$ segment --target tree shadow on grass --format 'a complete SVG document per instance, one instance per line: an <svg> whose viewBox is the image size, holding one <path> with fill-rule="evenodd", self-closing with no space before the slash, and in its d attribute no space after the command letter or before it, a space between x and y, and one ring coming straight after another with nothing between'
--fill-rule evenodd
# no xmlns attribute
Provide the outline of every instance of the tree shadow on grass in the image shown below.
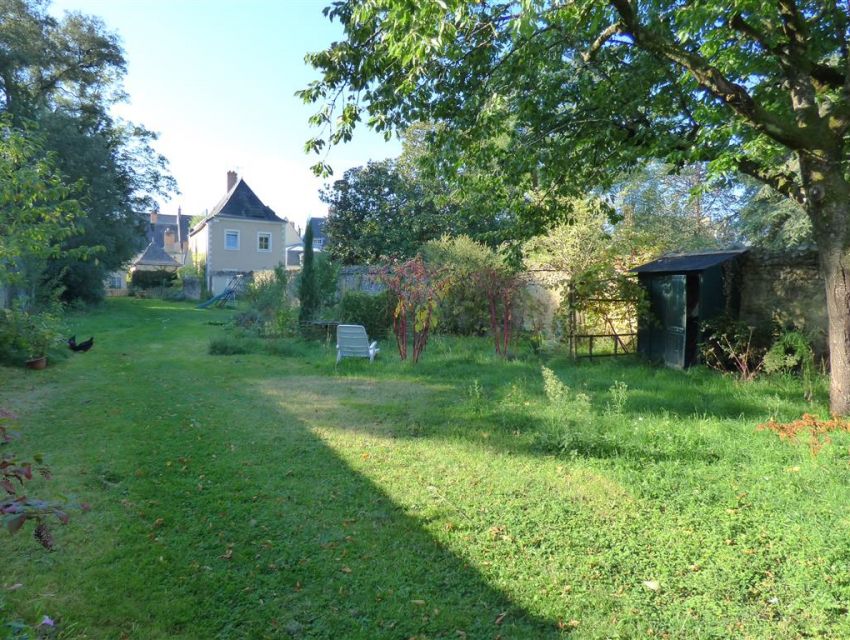
<svg viewBox="0 0 850 640"><path fill-rule="evenodd" d="M165 570L155 564L143 568L150 573L151 588L172 590L196 604L192 613L175 609L167 627L175 633L190 633L198 624L218 638L494 638L561 638L554 622L535 617L492 586L477 570L436 541L417 520L392 501L382 489L350 467L293 414L264 396L261 389L244 387L216 393L216 419L207 420L185 457L192 474L174 485L186 495L171 519L180 526L158 530ZM139 456L173 455L187 447L186 434L165 435L154 449L139 450ZM136 482L133 500L156 500L161 489L156 482Z"/></svg>

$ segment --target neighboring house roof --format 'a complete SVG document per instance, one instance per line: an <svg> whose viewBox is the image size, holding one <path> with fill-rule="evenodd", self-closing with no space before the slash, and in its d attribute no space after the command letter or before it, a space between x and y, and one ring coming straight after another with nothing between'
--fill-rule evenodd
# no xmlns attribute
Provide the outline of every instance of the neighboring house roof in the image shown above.
<svg viewBox="0 0 850 640"><path fill-rule="evenodd" d="M155 222L150 223L147 236L149 241L153 241L157 246L164 247L165 243L165 234L169 231L174 234L175 238L180 241L188 240L190 217L186 215L170 215L157 213Z"/></svg>
<svg viewBox="0 0 850 640"><path fill-rule="evenodd" d="M282 218L278 217L272 209L264 204L242 178L240 177L232 187L205 218L191 230L190 235L199 231L212 217L219 216L241 218L251 220L263 220L275 222L285 222Z"/></svg>
<svg viewBox="0 0 850 640"><path fill-rule="evenodd" d="M303 243L303 239L297 228L295 224L292 220L287 220L285 231L285 237L287 238L288 244L287 246L294 244L291 240L291 238L294 238L296 243Z"/></svg>
<svg viewBox="0 0 850 640"><path fill-rule="evenodd" d="M636 267L631 270L636 273L681 273L701 271L733 259L745 253L748 249L733 250L667 255L649 263Z"/></svg>
<svg viewBox="0 0 850 640"><path fill-rule="evenodd" d="M309 219L309 223L312 229L314 242L317 240L325 238L324 228L326 220L326 218L319 218L313 217Z"/></svg>
<svg viewBox="0 0 850 640"><path fill-rule="evenodd" d="M262 203L250 187L240 178L234 186L214 208L208 218L218 215L274 221L282 221L271 208Z"/></svg>
<svg viewBox="0 0 850 640"><path fill-rule="evenodd" d="M180 263L175 260L162 248L155 245L152 241L147 247L132 263L133 266L152 266L175 267L179 267Z"/></svg>

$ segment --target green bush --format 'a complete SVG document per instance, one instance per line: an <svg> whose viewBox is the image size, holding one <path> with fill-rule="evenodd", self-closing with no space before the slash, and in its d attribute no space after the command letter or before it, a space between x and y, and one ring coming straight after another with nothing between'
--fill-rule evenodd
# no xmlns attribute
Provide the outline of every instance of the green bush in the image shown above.
<svg viewBox="0 0 850 640"><path fill-rule="evenodd" d="M377 339L385 339L389 328L392 323L392 306L389 292L383 292L376 295L372 295L357 291L349 291L344 294L339 306L339 318L342 323L351 324L359 324L364 326L370 338Z"/></svg>
<svg viewBox="0 0 850 640"><path fill-rule="evenodd" d="M168 287L172 285L177 278L177 273L166 270L147 271L137 270L131 274L131 287L138 289L145 289L159 287Z"/></svg>
<svg viewBox="0 0 850 640"><path fill-rule="evenodd" d="M210 340L208 352L212 355L238 355L251 353L257 350L255 343L257 339L242 336L228 335L224 335Z"/></svg>
<svg viewBox="0 0 850 640"><path fill-rule="evenodd" d="M262 327L264 323L263 315L256 308L251 308L234 316L233 321L232 321L235 326L241 329L259 333L262 331Z"/></svg>
<svg viewBox="0 0 850 640"><path fill-rule="evenodd" d="M700 356L703 363L713 369L725 372L736 372L741 380L752 380L763 365L763 359L771 340L769 331L761 327L751 327L744 322L728 316L722 316L702 323L702 339L700 345Z"/></svg>
<svg viewBox="0 0 850 640"><path fill-rule="evenodd" d="M813 349L810 338L802 332L792 330L781 333L764 356L764 370L768 373L786 373L799 374L803 384L804 396L807 401L812 401L816 382L816 375Z"/></svg>
<svg viewBox="0 0 850 640"><path fill-rule="evenodd" d="M297 329L297 311L292 303L289 288L289 278L285 270L279 266L271 273L255 274L254 279L246 289L245 298L251 308L235 319L236 324L243 328L252 330L259 335L270 336L293 336Z"/></svg>
<svg viewBox="0 0 850 640"><path fill-rule="evenodd" d="M187 298L183 290L182 284L177 280L173 285L162 290L162 299L169 301L185 301Z"/></svg>
<svg viewBox="0 0 850 640"><path fill-rule="evenodd" d="M16 307L11 309L0 310L0 363L19 366L29 359L62 351L57 348L61 338L62 326L58 309L33 312Z"/></svg>
<svg viewBox="0 0 850 640"><path fill-rule="evenodd" d="M469 286L473 277L483 269L500 265L500 259L491 249L465 236L458 237L445 237L427 243L423 248L423 256L427 264L435 270L450 275L440 294L438 332L457 335L484 335L489 331L490 325L489 305L486 293L481 287Z"/></svg>

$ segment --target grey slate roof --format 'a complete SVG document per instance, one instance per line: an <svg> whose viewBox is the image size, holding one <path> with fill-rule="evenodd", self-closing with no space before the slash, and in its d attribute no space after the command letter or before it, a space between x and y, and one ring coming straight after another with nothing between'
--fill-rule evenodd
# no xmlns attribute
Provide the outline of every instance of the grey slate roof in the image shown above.
<svg viewBox="0 0 850 640"><path fill-rule="evenodd" d="M181 265L175 260L162 248L151 242L147 247L133 262L133 266L151 266L178 267Z"/></svg>
<svg viewBox="0 0 850 640"><path fill-rule="evenodd" d="M314 217L310 217L309 223L312 229L314 242L318 239L324 239L325 237L324 229L326 218L322 217L320 218Z"/></svg>
<svg viewBox="0 0 850 640"><path fill-rule="evenodd" d="M634 268L630 271L637 273L681 273L701 271L738 257L747 251L745 248L734 250L681 254L664 256L656 260Z"/></svg>
<svg viewBox="0 0 850 640"><path fill-rule="evenodd" d="M190 216L186 215L180 215L158 214L156 223L149 223L147 236L149 241L153 241L157 246L164 247L164 240L166 232L171 232L175 237L183 241L187 240L189 236Z"/></svg>
<svg viewBox="0 0 850 640"><path fill-rule="evenodd" d="M219 215L280 222L282 219L278 217L272 209L264 204L260 200L241 177L231 191L226 194L207 217L207 219Z"/></svg>

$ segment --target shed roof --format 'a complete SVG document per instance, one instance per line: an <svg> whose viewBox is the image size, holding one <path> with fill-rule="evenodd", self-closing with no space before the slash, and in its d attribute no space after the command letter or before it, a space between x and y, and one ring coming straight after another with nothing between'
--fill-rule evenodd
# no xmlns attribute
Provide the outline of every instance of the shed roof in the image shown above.
<svg viewBox="0 0 850 640"><path fill-rule="evenodd" d="M698 272L723 263L738 257L747 251L747 249L732 250L694 253L667 255L653 261L631 269L636 273L675 273Z"/></svg>

